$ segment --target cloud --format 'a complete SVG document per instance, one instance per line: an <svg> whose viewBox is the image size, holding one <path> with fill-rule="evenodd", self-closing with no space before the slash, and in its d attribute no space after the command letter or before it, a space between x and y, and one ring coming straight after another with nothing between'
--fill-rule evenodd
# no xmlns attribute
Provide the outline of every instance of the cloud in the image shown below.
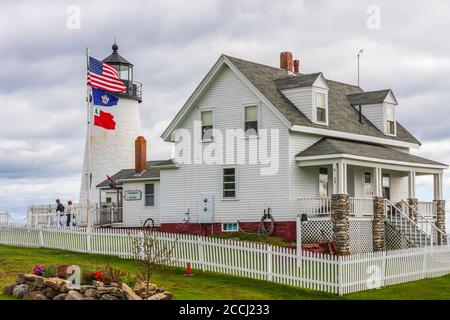
<svg viewBox="0 0 450 320"><path fill-rule="evenodd" d="M3 75L0 79L0 128L0 178L3 182L0 188L0 207L24 208L27 204L52 200L62 190L64 196L77 198L85 134L85 48L90 47L92 55L99 58L109 56L114 36L118 39L120 53L135 65L135 80L142 82L144 99L140 107L144 133L150 141L150 159L170 157L172 147L161 140L159 136L222 52L266 64L278 66L280 51L289 50L300 60L303 72L321 71L330 79L356 83L356 54L360 48L365 48L361 60L361 85L368 90L392 88L399 101L397 116L399 120L424 143L420 151L422 156L450 163L450 135L446 121L449 104L450 42L445 41L450 25L448 14L450 3L443 1L412 2L379 0L376 4L381 9L381 30L371 30L366 27L367 9L373 1L213 1L209 0L189 1L133 1L133 5L124 2L92 0L88 1L2 1L0 13L0 58ZM81 10L81 30L69 30L66 26L68 5L79 5Z"/></svg>

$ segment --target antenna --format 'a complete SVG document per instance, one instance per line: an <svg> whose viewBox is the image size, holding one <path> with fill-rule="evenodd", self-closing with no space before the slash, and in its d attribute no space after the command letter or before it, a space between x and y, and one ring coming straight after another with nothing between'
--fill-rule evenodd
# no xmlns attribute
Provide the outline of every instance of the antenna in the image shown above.
<svg viewBox="0 0 450 320"><path fill-rule="evenodd" d="M357 57L357 83L359 87L360 85L360 56L363 52L364 49L362 49L358 52Z"/></svg>

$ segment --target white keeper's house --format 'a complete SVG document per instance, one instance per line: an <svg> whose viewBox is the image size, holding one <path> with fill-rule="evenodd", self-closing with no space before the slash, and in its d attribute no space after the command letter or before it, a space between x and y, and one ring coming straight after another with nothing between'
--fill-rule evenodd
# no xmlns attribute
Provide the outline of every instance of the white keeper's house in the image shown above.
<svg viewBox="0 0 450 320"><path fill-rule="evenodd" d="M449 168L446 164L412 155L409 150L420 148L420 143L396 118L398 104L392 89L365 91L357 86L327 79L322 72L308 74L300 73L299 60L294 60L290 51L280 54L280 67L274 67L223 55L217 61L163 133L162 138L169 143L182 143L177 139L176 130L183 129L193 137L192 149L183 152L205 151L215 142L216 130L224 132L228 129L243 129L246 134L240 137L245 149L244 156L251 157L255 141L267 139L278 148L276 174L262 174L268 163L247 163L226 162L210 164L200 163L179 163L175 146L176 159L157 161L146 161L146 140L140 136L135 143L135 167L123 168L111 177L119 184L112 190L107 180L98 185L101 205L115 204L123 207L123 217L115 225L125 227L138 227L149 217L162 231L213 234L238 231L257 231L265 213L270 213L274 224L273 235L293 241L296 236L296 217L302 214L304 242L314 242L326 238L333 238L340 253L380 250L386 247L419 246L445 242L445 203L443 199L443 170ZM434 202L419 202L416 195L416 176L432 174L434 181ZM277 132L277 140L269 139L275 128ZM264 137L262 133L266 128L269 138Z"/></svg>
<svg viewBox="0 0 450 320"><path fill-rule="evenodd" d="M99 208L118 208L120 213L108 220L108 225L116 227L140 227L149 217L161 231L191 233L208 235L235 231L256 232L263 226L276 236L291 240L296 240L296 218L301 215L302 243L312 243L333 239L339 254L445 243L445 202L443 198L443 171L448 168L446 164L412 155L409 150L420 148L420 142L397 121L397 100L392 89L366 91L355 85L329 80L320 72L308 74L300 72L300 63L288 52L281 52L279 68L221 55L163 133L163 140L174 145L176 158L156 161L147 161L147 149L151 150L143 136L129 138L120 159L129 164L132 158L135 163L107 172L99 172L95 178L104 177L95 184ZM246 161L213 161L209 163L195 158L192 162L178 161L189 155L207 154L229 129L242 129L243 134L224 141L236 150L236 157ZM431 175L434 180L434 202L418 201L416 194L416 176ZM138 113L137 102L132 103L133 120ZM107 173L118 184L113 187L105 178ZM179 138L180 131L191 136L191 141ZM114 158L116 151L108 150L109 154L97 156ZM258 153L257 162L248 161ZM119 110L125 115L126 107Z"/></svg>

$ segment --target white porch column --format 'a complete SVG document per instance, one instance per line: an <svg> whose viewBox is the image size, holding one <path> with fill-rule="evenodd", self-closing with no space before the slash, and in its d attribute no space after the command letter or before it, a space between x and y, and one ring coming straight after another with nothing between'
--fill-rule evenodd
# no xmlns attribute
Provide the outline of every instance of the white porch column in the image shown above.
<svg viewBox="0 0 450 320"><path fill-rule="evenodd" d="M340 163L333 163L333 194L347 194L347 164L342 162L338 162Z"/></svg>
<svg viewBox="0 0 450 320"><path fill-rule="evenodd" d="M434 189L434 200L442 200L443 196L443 177L442 173L438 173L440 174L435 174L433 175Z"/></svg>
<svg viewBox="0 0 450 320"><path fill-rule="evenodd" d="M416 172L412 171L411 170L408 174L408 198L411 199L416 199Z"/></svg>
<svg viewBox="0 0 450 320"><path fill-rule="evenodd" d="M382 192L382 169L378 167L374 167L376 168L373 168L374 184L374 197L382 197L383 193Z"/></svg>

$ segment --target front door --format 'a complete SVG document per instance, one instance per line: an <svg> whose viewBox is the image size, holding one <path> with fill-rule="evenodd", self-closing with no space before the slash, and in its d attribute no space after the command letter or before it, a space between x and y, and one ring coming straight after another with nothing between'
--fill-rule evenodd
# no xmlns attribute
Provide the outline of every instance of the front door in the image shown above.
<svg viewBox="0 0 450 320"><path fill-rule="evenodd" d="M383 174L382 180L382 184L383 196L384 198L390 200L390 175L388 174Z"/></svg>

